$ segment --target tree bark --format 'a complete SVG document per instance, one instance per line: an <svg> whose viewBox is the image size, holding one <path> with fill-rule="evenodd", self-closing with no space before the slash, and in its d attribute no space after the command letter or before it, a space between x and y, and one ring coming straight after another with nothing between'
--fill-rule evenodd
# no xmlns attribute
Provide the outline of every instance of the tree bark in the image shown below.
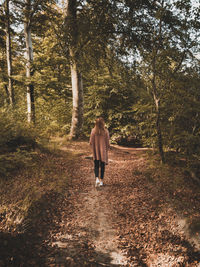
<svg viewBox="0 0 200 267"><path fill-rule="evenodd" d="M165 161L165 158L163 149L163 145L162 134L160 120L160 100L157 95L157 90L155 78L155 70L154 68L153 78L151 82L152 82L152 92L155 105L156 109L156 123L157 139L159 152L161 159L162 163L166 162ZM155 62L155 58L154 57L153 66L155 66Z"/></svg>
<svg viewBox="0 0 200 267"><path fill-rule="evenodd" d="M163 142L161 126L160 119L160 100L161 96L159 96L156 83L156 77L157 71L156 69L157 57L159 49L160 48L162 47L161 39L162 35L162 21L160 18L159 25L159 35L157 36L155 36L155 40L154 47L152 55L152 66L153 76L151 81L152 83L152 89L153 97L156 109L156 123L157 139L159 152L161 159L162 163L166 162L165 161L165 157L163 149ZM158 38L158 43L156 43L156 39ZM165 2L162 2L162 7L164 3Z"/></svg>
<svg viewBox="0 0 200 267"><path fill-rule="evenodd" d="M6 48L7 64L8 82L7 90L8 92L8 101L11 106L13 106L15 101L14 100L14 92L13 88L12 73L12 60L11 43L10 26L10 19L9 4L10 0L6 0L5 4L6 4L5 8L6 18Z"/></svg>
<svg viewBox="0 0 200 267"><path fill-rule="evenodd" d="M72 117L70 133L69 135L70 139L77 139L82 132L83 120L83 86L82 77L81 73L79 69L78 58L79 51L78 50L78 36L77 19L76 15L77 9L76 11L77 0L66 0L65 5L64 15L65 29L66 33L68 33L68 37L66 37L67 45L69 46L70 64L71 75L72 91L73 106L72 111Z"/></svg>
<svg viewBox="0 0 200 267"><path fill-rule="evenodd" d="M24 25L24 29L26 48L26 69L27 87L27 91L26 89L27 95L27 117L28 123L35 123L35 112L34 93L34 86L31 82L30 80L33 75L33 67L32 69L33 63L33 51L31 35L31 30L30 17L29 19L31 9L31 5L30 0L26 0L25 17Z"/></svg>
<svg viewBox="0 0 200 267"><path fill-rule="evenodd" d="M70 133L70 138L73 139L77 139L80 135L82 131L83 119L83 85L81 72L79 72L78 67L76 62L72 61L71 64L71 80L72 86L73 102L72 117Z"/></svg>
<svg viewBox="0 0 200 267"><path fill-rule="evenodd" d="M6 101L7 104L9 104L9 94L7 85L6 84L4 85L6 96L7 96Z"/></svg>
<svg viewBox="0 0 200 267"><path fill-rule="evenodd" d="M158 99L154 98L156 109L156 123L157 137L159 152L161 159L162 163L166 162L165 161L164 153L163 149L163 145L162 134L160 122L160 101Z"/></svg>

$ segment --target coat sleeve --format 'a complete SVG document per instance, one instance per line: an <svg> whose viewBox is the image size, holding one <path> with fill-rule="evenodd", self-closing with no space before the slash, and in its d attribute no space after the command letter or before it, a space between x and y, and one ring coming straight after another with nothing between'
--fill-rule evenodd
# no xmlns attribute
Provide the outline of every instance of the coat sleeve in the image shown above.
<svg viewBox="0 0 200 267"><path fill-rule="evenodd" d="M106 148L109 149L110 147L110 137L108 129L106 132Z"/></svg>
<svg viewBox="0 0 200 267"><path fill-rule="evenodd" d="M89 144L92 146L94 143L94 134L93 129L91 132Z"/></svg>

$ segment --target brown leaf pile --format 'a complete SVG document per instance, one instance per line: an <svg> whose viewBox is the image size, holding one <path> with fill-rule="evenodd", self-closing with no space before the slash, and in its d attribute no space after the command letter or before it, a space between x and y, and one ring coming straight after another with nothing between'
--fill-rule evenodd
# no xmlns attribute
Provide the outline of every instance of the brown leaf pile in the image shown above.
<svg viewBox="0 0 200 267"><path fill-rule="evenodd" d="M127 259L127 266L172 267L181 266L195 267L199 266L200 258L199 226L200 210L198 209L200 202L199 190L194 190L195 186L186 180L184 186L172 189L168 186L174 174L163 181L152 177L156 172L147 174L148 164L146 158L146 150L129 148L129 149L113 147L109 153L110 162L106 167L105 186L95 194L99 199L100 210L104 211L116 235L116 241L120 250L122 250ZM93 212L97 204L95 199L92 207L90 207L94 193L91 189L94 183L93 176L93 163L91 159L91 152L88 144L84 142L72 142L63 146L63 158L56 158L54 167L59 169L58 174L64 171L69 178L66 190L61 194L56 194L52 189L44 193L37 206L37 218L30 222L25 233L4 232L4 225L1 225L0 240L0 266L117 266L112 261L110 252L97 252L96 241L100 235L98 228L94 228L94 221L99 222L98 213ZM69 162L64 157L65 150L75 153L73 161Z"/></svg>

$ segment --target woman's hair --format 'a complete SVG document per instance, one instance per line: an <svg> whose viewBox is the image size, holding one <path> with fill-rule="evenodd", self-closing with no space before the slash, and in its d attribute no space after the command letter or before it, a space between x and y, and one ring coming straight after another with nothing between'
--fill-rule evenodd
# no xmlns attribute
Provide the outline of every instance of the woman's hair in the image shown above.
<svg viewBox="0 0 200 267"><path fill-rule="evenodd" d="M103 118L102 117L98 117L96 120L95 126L94 129L94 133L97 135L104 135L105 133L105 123Z"/></svg>

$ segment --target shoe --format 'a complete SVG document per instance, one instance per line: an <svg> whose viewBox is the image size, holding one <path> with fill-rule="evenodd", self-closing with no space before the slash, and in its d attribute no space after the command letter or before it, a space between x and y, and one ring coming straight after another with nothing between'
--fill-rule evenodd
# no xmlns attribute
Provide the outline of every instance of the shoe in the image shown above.
<svg viewBox="0 0 200 267"><path fill-rule="evenodd" d="M100 185L100 181L98 177L96 177L95 187L98 187Z"/></svg>
<svg viewBox="0 0 200 267"><path fill-rule="evenodd" d="M103 186L103 181L101 179L99 186Z"/></svg>

